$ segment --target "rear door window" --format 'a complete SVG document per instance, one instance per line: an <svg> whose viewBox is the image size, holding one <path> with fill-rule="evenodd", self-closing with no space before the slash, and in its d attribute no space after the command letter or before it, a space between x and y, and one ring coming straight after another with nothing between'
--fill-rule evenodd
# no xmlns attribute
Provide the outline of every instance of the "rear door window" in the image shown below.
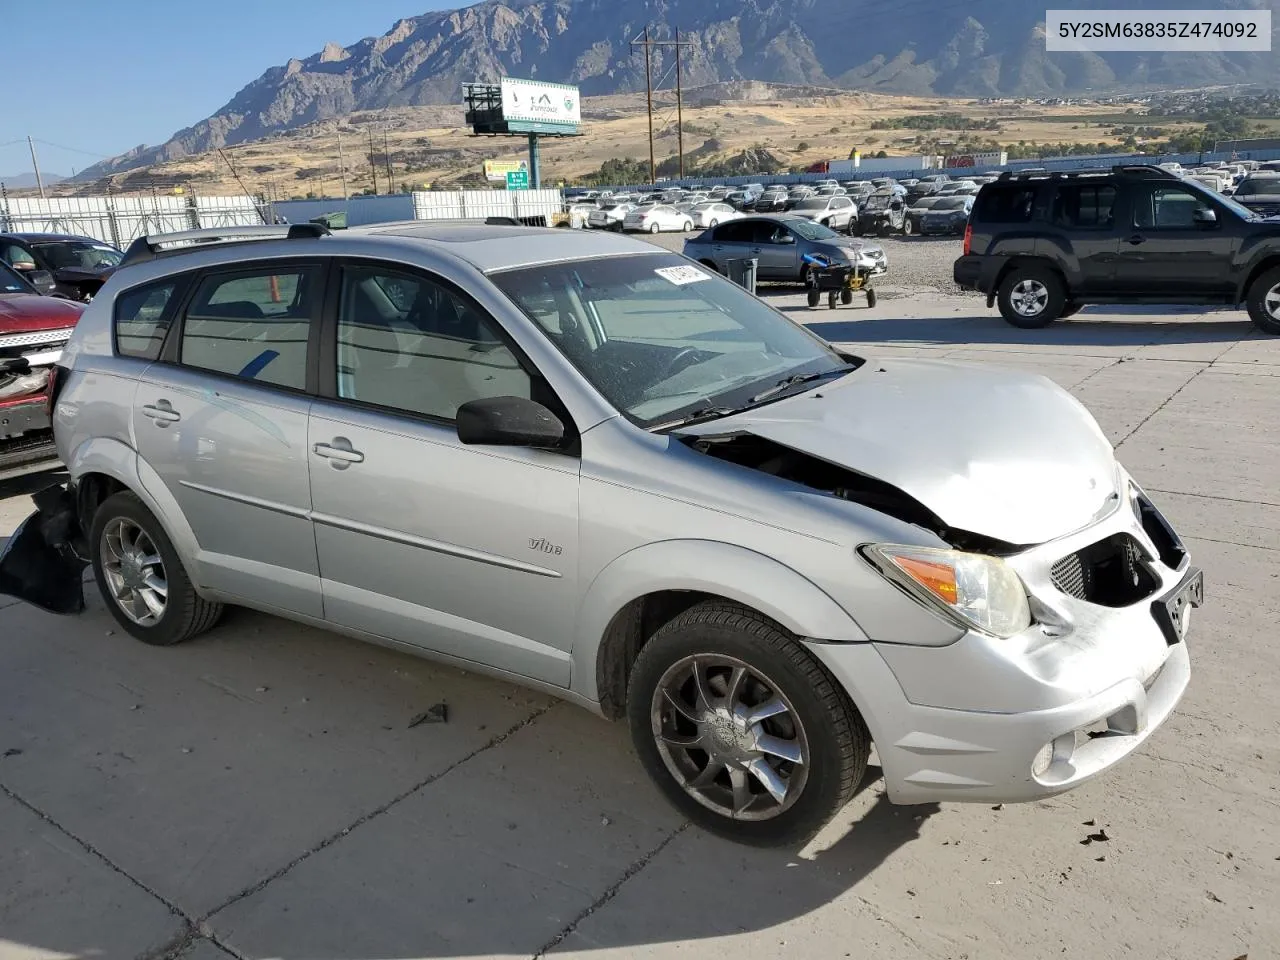
<svg viewBox="0 0 1280 960"><path fill-rule="evenodd" d="M752 223L748 221L737 221L717 227L714 236L715 243L748 243L753 241Z"/></svg>
<svg viewBox="0 0 1280 960"><path fill-rule="evenodd" d="M180 348L181 364L244 379L299 390L306 389L308 348L312 324L318 320L320 268L314 265L279 265L252 271L207 276L196 291L185 313Z"/></svg>
<svg viewBox="0 0 1280 960"><path fill-rule="evenodd" d="M1076 229L1107 229L1114 226L1114 210L1117 190L1113 184L1063 184L1058 187L1054 199L1052 217L1054 223L1059 226Z"/></svg>

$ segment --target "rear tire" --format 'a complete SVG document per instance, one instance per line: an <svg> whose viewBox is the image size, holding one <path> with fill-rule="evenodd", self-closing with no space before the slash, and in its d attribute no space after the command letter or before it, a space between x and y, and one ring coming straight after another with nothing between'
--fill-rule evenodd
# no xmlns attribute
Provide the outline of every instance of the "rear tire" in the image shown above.
<svg viewBox="0 0 1280 960"><path fill-rule="evenodd" d="M1047 326L1060 317L1065 305L1065 293L1063 283L1057 274L1046 267L1034 265L1012 267L1000 284L997 295L997 302L1001 313L1008 323L1023 329L1039 329Z"/></svg>
<svg viewBox="0 0 1280 960"><path fill-rule="evenodd" d="M864 722L844 691L794 638L754 611L723 601L709 601L690 608L660 629L641 650L629 680L627 709L632 738L641 763L670 802L686 817L709 831L735 841L762 847L801 844L811 838L851 800L866 770L871 741ZM752 709L770 704L770 719L751 720ZM755 747L767 733L771 750L784 750L796 760ZM707 750L680 744L695 737L708 745ZM698 773L714 774L699 785Z"/></svg>
<svg viewBox="0 0 1280 960"><path fill-rule="evenodd" d="M840 303L844 305L848 305L852 303L853 297L853 291L846 289L840 292Z"/></svg>
<svg viewBox="0 0 1280 960"><path fill-rule="evenodd" d="M221 604L203 599L196 591L175 549L159 522L132 492L115 493L103 502L94 514L89 543L95 577L108 610L124 630L137 639L150 645L165 646L180 643L212 628L224 612ZM147 592L164 605L158 616L142 595ZM131 549L135 546L148 557L138 557ZM123 559L117 555L126 553L131 557ZM132 617L127 608L135 610Z"/></svg>
<svg viewBox="0 0 1280 960"><path fill-rule="evenodd" d="M718 224L718 219L713 219L709 221L708 229L714 229Z"/></svg>
<svg viewBox="0 0 1280 960"><path fill-rule="evenodd" d="M904 220L902 232L904 236L910 236L914 235L916 231L911 219Z"/></svg>
<svg viewBox="0 0 1280 960"><path fill-rule="evenodd" d="M820 292L815 288L810 287L807 292L807 304L809 308L815 308L819 305L821 298Z"/></svg>
<svg viewBox="0 0 1280 960"><path fill-rule="evenodd" d="M660 232L660 228L659 223L655 222L649 226L649 230L650 234L657 234Z"/></svg>
<svg viewBox="0 0 1280 960"><path fill-rule="evenodd" d="M1246 298L1246 307L1253 324L1260 330L1269 334L1280 335L1280 267L1276 267L1260 275L1249 288Z"/></svg>
<svg viewBox="0 0 1280 960"><path fill-rule="evenodd" d="M877 301L877 296L875 290L872 288L867 288L866 293L866 302L868 308L875 308Z"/></svg>

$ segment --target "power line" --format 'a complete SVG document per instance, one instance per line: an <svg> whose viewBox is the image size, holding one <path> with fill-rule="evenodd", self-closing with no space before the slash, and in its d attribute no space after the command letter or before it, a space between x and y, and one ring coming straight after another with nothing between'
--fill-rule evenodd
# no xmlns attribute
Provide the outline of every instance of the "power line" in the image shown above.
<svg viewBox="0 0 1280 960"><path fill-rule="evenodd" d="M81 154L99 159L110 159L113 155L105 154L101 154L52 142L39 138L31 138L40 144L58 149Z"/></svg>

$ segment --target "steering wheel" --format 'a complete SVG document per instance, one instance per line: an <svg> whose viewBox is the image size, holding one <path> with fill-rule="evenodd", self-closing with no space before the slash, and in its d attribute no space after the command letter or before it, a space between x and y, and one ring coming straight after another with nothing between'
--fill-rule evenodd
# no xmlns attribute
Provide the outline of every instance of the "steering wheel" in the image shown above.
<svg viewBox="0 0 1280 960"><path fill-rule="evenodd" d="M666 364L655 382L660 383L673 376L687 365L685 361L696 357L701 352L695 347L686 347L679 350Z"/></svg>

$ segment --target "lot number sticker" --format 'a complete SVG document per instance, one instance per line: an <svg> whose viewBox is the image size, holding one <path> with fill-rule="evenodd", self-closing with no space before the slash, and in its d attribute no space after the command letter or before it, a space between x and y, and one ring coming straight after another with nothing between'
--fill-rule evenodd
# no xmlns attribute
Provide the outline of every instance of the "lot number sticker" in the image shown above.
<svg viewBox="0 0 1280 960"><path fill-rule="evenodd" d="M706 280L710 278L708 274L697 267L690 266L681 266L658 268L654 272L674 285L681 286Z"/></svg>

